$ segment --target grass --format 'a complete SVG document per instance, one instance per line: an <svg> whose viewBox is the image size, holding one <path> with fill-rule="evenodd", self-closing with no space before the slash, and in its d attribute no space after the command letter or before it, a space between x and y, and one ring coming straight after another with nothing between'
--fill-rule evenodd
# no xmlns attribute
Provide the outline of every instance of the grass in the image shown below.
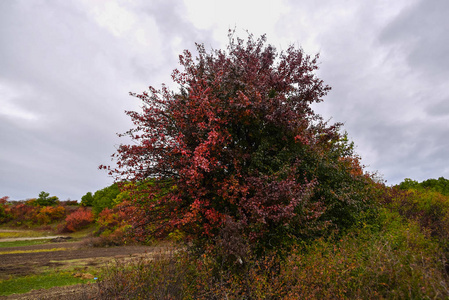
<svg viewBox="0 0 449 300"><path fill-rule="evenodd" d="M51 233L43 231L29 230L18 230L16 231L0 231L0 241L1 243L1 239L11 238L15 238L34 237L41 237L49 235Z"/></svg>
<svg viewBox="0 0 449 300"><path fill-rule="evenodd" d="M96 280L83 278L83 274L89 277L97 273L97 263L105 261L102 259L81 259L79 260L57 262L63 264L56 266L39 268L38 273L33 275L8 277L0 281L0 297L9 295L26 293L32 290L45 289L55 287L90 283ZM43 249L31 250L19 250L9 251L8 248L15 247L38 245L49 243L50 239L27 240L11 241L3 241L1 239L37 237L43 237L51 235L59 235L53 229L45 230L39 228L29 229L22 229L12 228L5 226L0 226L0 259L2 254L25 253L47 252L68 250L65 248ZM69 235L74 239L70 241L80 240L91 235L96 229L95 225L77 232L61 235Z"/></svg>
<svg viewBox="0 0 449 300"><path fill-rule="evenodd" d="M32 253L49 252L60 251L64 251L68 249L66 248L52 248L50 249L42 249L26 250L22 250L4 251L0 251L0 255L9 254L15 254Z"/></svg>
<svg viewBox="0 0 449 300"><path fill-rule="evenodd" d="M73 239L82 239L86 237L90 236L97 230L97 226L93 225L91 225L88 227L83 229L69 234Z"/></svg>
<svg viewBox="0 0 449 300"><path fill-rule="evenodd" d="M90 279L84 279L74 276L72 273L66 272L64 273L52 273L37 275L22 277L1 281L0 282L0 296L5 296L13 294L19 294L28 292L34 289L47 289L52 287L59 286L73 285L83 283L93 282L96 280Z"/></svg>
<svg viewBox="0 0 449 300"><path fill-rule="evenodd" d="M8 241L4 242L0 240L0 248L16 247L27 246L36 245L45 244L49 242L49 239L40 239L38 240L30 240L12 241Z"/></svg>

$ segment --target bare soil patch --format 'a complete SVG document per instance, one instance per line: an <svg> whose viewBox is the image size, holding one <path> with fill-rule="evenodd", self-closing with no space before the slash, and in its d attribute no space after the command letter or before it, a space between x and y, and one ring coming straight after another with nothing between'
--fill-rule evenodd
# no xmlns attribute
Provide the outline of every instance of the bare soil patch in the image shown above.
<svg viewBox="0 0 449 300"><path fill-rule="evenodd" d="M63 269L65 267L69 267L75 264L95 266L113 258L118 258L135 257L153 253L156 251L162 251L162 247L138 246L122 246L102 248L86 247L80 242L64 242L60 243L50 243L46 244L3 248L0 253L0 279L5 279L11 276L24 276L38 273L47 267ZM21 251L29 251L31 252L21 253L1 254L1 252L6 252ZM37 252L40 250L47 250L47 252Z"/></svg>
<svg viewBox="0 0 449 300"><path fill-rule="evenodd" d="M138 245L109 247L103 248L87 247L83 242L63 242L15 247L0 248L0 279L6 279L21 276L37 274L46 271L56 271L73 270L76 277L84 271L104 267L106 263L118 259L127 259L143 257L151 258L156 253L165 252L168 246L142 246ZM25 294L0 297L0 299L89 299L89 295L95 292L96 284L88 284L75 286L55 287L50 289L34 291ZM12 253L2 254L2 252L13 252L20 251L20 253Z"/></svg>

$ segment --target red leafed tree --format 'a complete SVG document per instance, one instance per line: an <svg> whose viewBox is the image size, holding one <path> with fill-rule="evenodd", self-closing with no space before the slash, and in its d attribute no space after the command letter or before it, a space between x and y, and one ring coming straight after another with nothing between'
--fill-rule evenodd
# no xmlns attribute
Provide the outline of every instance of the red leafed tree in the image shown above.
<svg viewBox="0 0 449 300"><path fill-rule="evenodd" d="M349 221L365 199L358 197L363 176L355 171L352 149L339 132L340 124L329 125L309 107L313 103L320 102L330 89L315 74L318 56L312 58L293 46L279 53L271 45L267 45L265 35L255 40L250 34L247 41L237 38L230 31L227 49L206 51L203 45L197 45L198 56L194 59L186 49L180 57L181 71L175 70L171 76L180 89L174 93L164 85L160 90L150 87L148 92L134 95L143 101L142 112L128 111L136 127L123 134L131 137L136 143L129 145L121 145L115 155L119 167L109 172L120 180L126 180L144 184L136 190L135 201L139 208L134 219L135 228L141 236L152 235L163 236L177 229L202 245L218 242L230 249L241 248L236 241L259 247L278 247L289 243L294 239L306 237L330 225L335 227Z"/></svg>

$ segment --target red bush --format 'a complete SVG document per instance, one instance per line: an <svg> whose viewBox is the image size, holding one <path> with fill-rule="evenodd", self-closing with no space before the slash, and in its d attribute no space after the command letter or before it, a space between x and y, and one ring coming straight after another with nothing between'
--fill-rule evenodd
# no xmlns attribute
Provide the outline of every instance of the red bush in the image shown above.
<svg viewBox="0 0 449 300"><path fill-rule="evenodd" d="M94 217L92 211L84 208L81 208L67 216L65 224L61 231L65 231L74 232L84 228L91 224L94 220Z"/></svg>
<svg viewBox="0 0 449 300"><path fill-rule="evenodd" d="M39 210L39 208L35 206L28 205L24 203L19 203L14 205L10 208L10 212L11 218L14 222L15 225L17 225L32 224Z"/></svg>
<svg viewBox="0 0 449 300"><path fill-rule="evenodd" d="M329 124L311 109L312 104L321 102L331 88L315 75L318 55L314 59L292 46L278 53L274 47L266 44L265 35L256 40L250 35L247 41L234 37L231 30L227 50L206 51L204 45L197 45L197 59L187 49L180 57L181 71L175 69L171 78L180 88L180 92L172 92L166 85L159 90L152 87L141 94L131 93L143 102L142 111L127 111L135 126L123 135L131 138L133 143L120 145L113 157L117 160L118 169L102 166L119 181L126 180L135 183L138 200L133 200L138 210L133 220L136 233L144 240L149 236L164 237L179 230L203 248L216 242L223 230L234 231L261 254L265 248L274 249L286 248L300 240L327 233L325 229L331 225L335 228L349 228L358 221L359 213L367 208L370 200L365 190L369 181L364 177L351 143L340 130L341 124ZM155 184L141 184L152 180Z"/></svg>

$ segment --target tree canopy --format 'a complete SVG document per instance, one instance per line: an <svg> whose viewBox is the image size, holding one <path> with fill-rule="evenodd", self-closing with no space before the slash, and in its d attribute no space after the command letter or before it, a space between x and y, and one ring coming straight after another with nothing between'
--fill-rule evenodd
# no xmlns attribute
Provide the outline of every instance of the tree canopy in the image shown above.
<svg viewBox="0 0 449 300"><path fill-rule="evenodd" d="M220 244L233 253L249 248L256 250L286 246L297 240L318 234L327 228L341 229L354 223L360 211L366 208L367 198L365 191L367 180L346 134L340 132L341 123L329 124L311 109L311 104L321 102L331 88L316 76L318 55L312 57L292 46L280 52L266 42L266 36L255 39L251 34L246 41L236 37L230 31L228 49L207 51L203 45L197 44L197 58L186 49L178 58L183 70L173 70L172 79L179 87L179 91L172 91L164 85L159 90L150 86L148 91L141 94L130 93L143 102L141 112L127 111L135 126L126 133L135 143L121 145L113 156L117 161L118 168L108 170L118 179L137 183L153 181L136 191L140 212L134 220L136 230L143 236L150 234L160 236L179 230L192 240L201 244Z"/></svg>
<svg viewBox="0 0 449 300"><path fill-rule="evenodd" d="M95 214L98 215L103 209L108 208L110 209L116 205L119 201L117 198L120 193L119 187L117 183L113 183L112 185L96 191L92 196L91 192L86 193L81 199L81 206L91 206Z"/></svg>
<svg viewBox="0 0 449 300"><path fill-rule="evenodd" d="M50 198L50 194L44 191L40 192L38 197L35 201L36 205L43 206L51 206L55 205L59 203L59 201L58 197L54 196L51 196Z"/></svg>
<svg viewBox="0 0 449 300"><path fill-rule="evenodd" d="M442 194L446 196L449 196L449 180L444 178L445 177L440 177L437 179L428 179L421 182L416 181L409 178L405 178L404 181L399 184L398 185L399 188L403 190L413 189L422 190L426 189L441 193Z"/></svg>

